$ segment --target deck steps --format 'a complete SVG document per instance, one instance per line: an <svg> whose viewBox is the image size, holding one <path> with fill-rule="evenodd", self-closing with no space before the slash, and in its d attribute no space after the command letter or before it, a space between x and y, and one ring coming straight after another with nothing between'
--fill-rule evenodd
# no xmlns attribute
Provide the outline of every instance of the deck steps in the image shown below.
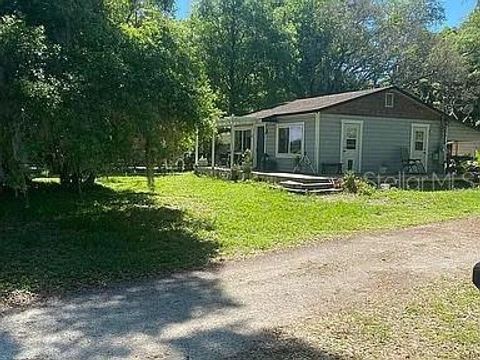
<svg viewBox="0 0 480 360"><path fill-rule="evenodd" d="M338 189L333 179L327 179L329 178L321 179L316 178L317 182L306 182L299 180L294 181L292 180L288 180L279 182L279 185L285 189L290 192L308 194L306 193L316 194L329 193L333 193L340 192L342 189Z"/></svg>
<svg viewBox="0 0 480 360"><path fill-rule="evenodd" d="M303 189L297 189L285 188L285 190L292 193L305 194L329 194L338 193L342 192L342 189L337 189L333 188L327 189L317 189L313 190Z"/></svg>

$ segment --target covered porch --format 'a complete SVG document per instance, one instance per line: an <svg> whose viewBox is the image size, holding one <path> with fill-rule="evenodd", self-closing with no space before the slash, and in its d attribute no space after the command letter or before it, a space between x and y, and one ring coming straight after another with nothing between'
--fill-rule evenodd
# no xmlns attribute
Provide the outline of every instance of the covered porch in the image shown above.
<svg viewBox="0 0 480 360"><path fill-rule="evenodd" d="M266 139L267 131L265 123L256 118L250 117L240 117L232 116L223 119L219 119L211 135L208 146L205 140L202 144L197 131L195 146L195 164L197 168L210 168L211 170L220 171L229 170L236 166L241 166L244 161L245 154L249 152L251 155L251 165L253 169L265 171L274 169L268 169L266 150Z"/></svg>

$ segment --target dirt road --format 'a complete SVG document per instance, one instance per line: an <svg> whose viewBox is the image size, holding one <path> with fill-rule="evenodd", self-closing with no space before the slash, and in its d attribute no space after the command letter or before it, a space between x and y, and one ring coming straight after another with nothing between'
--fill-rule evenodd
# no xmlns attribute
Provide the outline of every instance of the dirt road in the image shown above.
<svg viewBox="0 0 480 360"><path fill-rule="evenodd" d="M252 346L260 346L269 329L290 324L320 311L334 311L360 299L425 282L437 277L470 268L480 259L480 219L471 219L419 227L395 232L360 235L301 248L263 255L243 261L227 263L215 269L182 273L167 278L120 286L103 291L99 290L54 300L25 309L16 309L3 314L0 320L0 359L199 359L212 359L232 356Z"/></svg>

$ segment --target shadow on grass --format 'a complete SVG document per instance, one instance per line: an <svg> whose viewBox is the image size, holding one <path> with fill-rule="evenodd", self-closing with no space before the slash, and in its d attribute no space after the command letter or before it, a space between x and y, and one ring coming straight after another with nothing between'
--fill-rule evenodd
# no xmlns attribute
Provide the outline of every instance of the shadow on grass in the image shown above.
<svg viewBox="0 0 480 360"><path fill-rule="evenodd" d="M121 359L140 358L197 359L341 359L298 339L283 337L276 333L257 330L251 309L245 308L241 299L236 299L227 293L215 268L211 271L184 271L154 280L123 284L54 299L30 308L11 309L0 315L0 359L27 358L72 359L114 358ZM78 286L103 284L119 280L136 278L169 270L190 268L207 264L216 254L218 244L200 238L196 233L211 230L210 224L191 219L179 209L157 206L149 193L116 192L100 187L82 197L61 191L56 185L41 185L31 196L31 207L27 209L15 199L3 197L0 204L0 245L4 251L0 253L0 283L4 292L22 289L44 292L77 288Z"/></svg>
<svg viewBox="0 0 480 360"><path fill-rule="evenodd" d="M212 231L210 224L191 218L180 209L158 206L151 195L147 193L119 192L100 186L82 196L65 191L55 184L40 184L30 193L30 208L25 208L24 203L10 195L3 195L0 199L0 290L0 297L19 289L43 293L54 293L89 285L103 285L109 282L141 277L164 272L206 265L217 254L217 243L198 237L199 231Z"/></svg>

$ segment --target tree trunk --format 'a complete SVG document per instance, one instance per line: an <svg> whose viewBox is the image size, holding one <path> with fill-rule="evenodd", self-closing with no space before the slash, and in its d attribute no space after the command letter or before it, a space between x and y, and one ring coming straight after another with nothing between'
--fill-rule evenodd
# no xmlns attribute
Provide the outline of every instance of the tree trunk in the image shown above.
<svg viewBox="0 0 480 360"><path fill-rule="evenodd" d="M145 154L146 172L148 187L153 193L155 186L154 169L152 152L151 143L147 136L147 138L145 144Z"/></svg>

